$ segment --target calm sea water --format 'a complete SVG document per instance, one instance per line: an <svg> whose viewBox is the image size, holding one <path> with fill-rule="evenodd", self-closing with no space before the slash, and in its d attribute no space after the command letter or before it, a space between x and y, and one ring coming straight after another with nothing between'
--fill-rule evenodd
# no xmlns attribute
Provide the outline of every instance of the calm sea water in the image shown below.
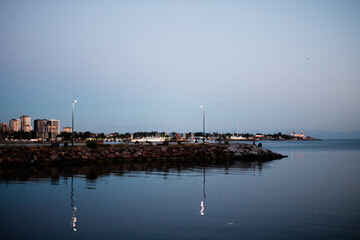
<svg viewBox="0 0 360 240"><path fill-rule="evenodd" d="M226 166L193 166L157 164L138 164L115 166L91 166L79 168L60 168L38 169L34 168L0 171L0 227L1 239L360 239L360 140L325 140L304 142L263 142L263 146L290 157L265 163L242 164L238 162L231 163Z"/></svg>

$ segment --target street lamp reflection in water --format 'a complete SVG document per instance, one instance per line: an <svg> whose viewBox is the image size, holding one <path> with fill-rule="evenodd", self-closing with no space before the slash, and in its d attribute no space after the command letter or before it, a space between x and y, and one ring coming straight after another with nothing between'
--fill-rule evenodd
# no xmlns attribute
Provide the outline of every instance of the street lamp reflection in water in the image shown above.
<svg viewBox="0 0 360 240"><path fill-rule="evenodd" d="M205 208L204 201L201 201L201 208L200 213L203 217Z"/></svg>
<svg viewBox="0 0 360 240"><path fill-rule="evenodd" d="M205 215L205 202L206 198L205 189L205 163L204 161L203 176L203 199L200 204L201 208L200 213L202 216Z"/></svg>
<svg viewBox="0 0 360 240"><path fill-rule="evenodd" d="M71 226L74 232L76 232L77 231L76 226L77 220L76 216L76 212L77 208L74 205L74 190L73 177L72 175L71 186L71 205L72 215L70 224L70 228Z"/></svg>

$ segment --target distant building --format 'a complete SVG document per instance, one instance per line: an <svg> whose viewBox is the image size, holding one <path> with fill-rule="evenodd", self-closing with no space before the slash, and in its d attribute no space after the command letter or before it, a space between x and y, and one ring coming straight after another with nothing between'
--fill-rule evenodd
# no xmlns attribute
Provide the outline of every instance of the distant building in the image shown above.
<svg viewBox="0 0 360 240"><path fill-rule="evenodd" d="M303 131L301 131L301 134L295 134L295 132L293 136L296 138L302 139L306 139L305 135L304 137Z"/></svg>
<svg viewBox="0 0 360 240"><path fill-rule="evenodd" d="M11 119L9 123L9 130L13 132L19 132L20 130L21 125L20 123L20 119Z"/></svg>
<svg viewBox="0 0 360 240"><path fill-rule="evenodd" d="M5 123L0 123L0 132L3 133L7 132L8 130L8 125Z"/></svg>
<svg viewBox="0 0 360 240"><path fill-rule="evenodd" d="M56 136L60 134L60 122L59 120L51 119L47 121L46 130L46 134L45 134L47 139L55 140Z"/></svg>
<svg viewBox="0 0 360 240"><path fill-rule="evenodd" d="M34 120L34 130L36 134L37 139L38 138L45 139L46 128L48 120L44 119L38 119Z"/></svg>
<svg viewBox="0 0 360 240"><path fill-rule="evenodd" d="M29 116L24 115L20 117L21 131L24 132L28 132L32 131L31 121L31 117Z"/></svg>
<svg viewBox="0 0 360 240"><path fill-rule="evenodd" d="M255 138L262 139L266 136L262 134L257 134L256 133Z"/></svg>
<svg viewBox="0 0 360 240"><path fill-rule="evenodd" d="M63 127L63 132L72 133L72 127Z"/></svg>
<svg viewBox="0 0 360 240"><path fill-rule="evenodd" d="M34 120L34 130L36 134L36 137L39 138L46 139L55 140L58 134L59 136L60 132L60 122L59 120L51 119L38 119Z"/></svg>

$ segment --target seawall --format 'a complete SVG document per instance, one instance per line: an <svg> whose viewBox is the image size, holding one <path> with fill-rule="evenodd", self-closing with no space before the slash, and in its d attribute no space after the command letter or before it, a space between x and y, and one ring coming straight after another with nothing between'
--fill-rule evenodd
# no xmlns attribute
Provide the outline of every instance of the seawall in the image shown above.
<svg viewBox="0 0 360 240"><path fill-rule="evenodd" d="M253 145L247 144L235 144L211 143L209 144L185 144L163 145L129 145L131 144L99 146L95 148L85 147L87 146L67 147L4 147L0 148L0 166L5 166L21 164L21 165L52 164L75 164L98 163L130 161L137 162L147 162L160 160L163 161L187 161L220 160L224 160L228 159L249 161L254 160L265 160L263 161L279 159L287 156L275 153L267 149Z"/></svg>

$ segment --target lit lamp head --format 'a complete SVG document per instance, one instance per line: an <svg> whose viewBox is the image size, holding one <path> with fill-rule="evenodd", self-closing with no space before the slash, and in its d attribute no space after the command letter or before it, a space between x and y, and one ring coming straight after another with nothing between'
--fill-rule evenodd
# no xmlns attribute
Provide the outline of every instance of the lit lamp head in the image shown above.
<svg viewBox="0 0 360 240"><path fill-rule="evenodd" d="M205 108L204 105L199 106L203 109Z"/></svg>
<svg viewBox="0 0 360 240"><path fill-rule="evenodd" d="M77 101L78 100L74 100L73 103L76 103Z"/></svg>

